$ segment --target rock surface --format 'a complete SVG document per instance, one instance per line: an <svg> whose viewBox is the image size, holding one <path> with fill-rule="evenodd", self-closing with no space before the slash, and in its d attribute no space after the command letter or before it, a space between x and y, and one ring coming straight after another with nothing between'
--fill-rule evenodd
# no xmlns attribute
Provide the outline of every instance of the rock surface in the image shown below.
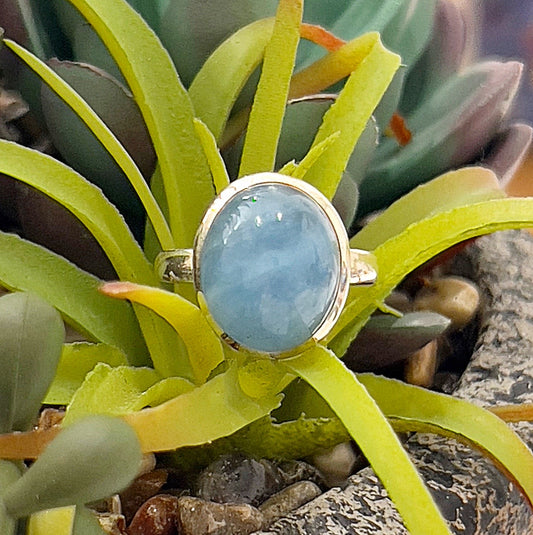
<svg viewBox="0 0 533 535"><path fill-rule="evenodd" d="M485 299L479 339L472 359L454 394L484 406L533 401L533 239L525 232L506 232L482 238L469 247L467 255L473 279L478 283ZM533 514L515 486L488 461L475 451L454 441L432 435L418 434L408 441L407 448L455 532L462 535L525 535L533 533ZM285 517L273 523L262 535L369 534L408 535L399 517L382 486L371 469L365 469L350 478L345 489L334 488ZM529 446L533 447L533 424L524 423L513 426Z"/></svg>

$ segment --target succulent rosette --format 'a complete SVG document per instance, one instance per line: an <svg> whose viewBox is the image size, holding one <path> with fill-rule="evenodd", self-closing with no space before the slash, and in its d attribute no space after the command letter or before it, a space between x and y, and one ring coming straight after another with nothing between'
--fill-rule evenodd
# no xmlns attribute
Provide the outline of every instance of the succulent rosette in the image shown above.
<svg viewBox="0 0 533 535"><path fill-rule="evenodd" d="M14 209L4 202L5 229L0 230L0 285L20 294L1 298L0 308L5 366L0 444L0 524L7 534L45 522L39 509L73 505L65 534L100 532L83 505L125 486L138 472L140 453L174 452L166 461L190 468L234 449L257 456L295 459L353 438L383 483L411 533L426 535L428 522L437 534L450 535L449 527L399 440L397 431L439 431L474 445L496 460L531 502L533 495L533 455L506 424L489 411L450 397L385 378L355 374L340 360L365 326L419 348L447 329L451 320L438 313L401 313L385 300L414 269L461 241L494 231L533 226L532 199L506 198L494 171L471 163L486 163L505 181L523 156L532 134L528 126L506 124L522 68L516 61L470 63L465 60L467 21L454 3L442 0L366 0L334 2L291 0L165 0L57 0L46 2L4 0L0 6L5 32L2 53L4 84L0 147L3 197L16 199ZM305 183L339 208L346 247L370 252L374 285L348 288L333 326L298 347L297 355L277 346L258 353L244 343L239 349L212 326L208 299L199 288L178 279L165 279L153 265L160 252L176 255L197 245L206 212L244 176L253 182L261 175L275 176L278 183ZM27 429L39 404L67 406L61 426L47 433ZM63 320L84 336L83 343L61 343ZM283 314L275 303L260 317L283 329ZM84 459L71 487L64 482L74 457ZM335 277L353 278L353 257L348 271L343 260ZM283 269L290 269L296 247L286 246ZM356 222L364 215L386 208L359 230ZM10 461L39 458L26 472ZM42 315L53 329L31 329ZM29 385L32 369L38 369L41 380ZM248 252L237 243L239 262ZM316 259L325 251L308 247ZM89 485L91 473L101 485ZM52 490L50 473L58 475ZM344 225L354 233L348 241Z"/></svg>

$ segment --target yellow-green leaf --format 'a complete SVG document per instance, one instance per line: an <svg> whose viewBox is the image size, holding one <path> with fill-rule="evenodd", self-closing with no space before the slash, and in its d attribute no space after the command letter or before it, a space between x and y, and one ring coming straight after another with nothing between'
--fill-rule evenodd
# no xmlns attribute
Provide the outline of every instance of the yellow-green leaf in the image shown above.
<svg viewBox="0 0 533 535"><path fill-rule="evenodd" d="M303 10L303 0L280 0L271 38L266 47L261 76L255 96L251 112L240 165L239 176L243 176L273 170L278 143L289 90L290 81L294 67Z"/></svg>
<svg viewBox="0 0 533 535"><path fill-rule="evenodd" d="M389 494L411 535L427 535L429 525L433 535L450 535L450 531L431 495L392 428L374 400L352 372L331 352L319 345L297 357L284 362L285 367L302 378L320 394L340 419L367 459Z"/></svg>
<svg viewBox="0 0 533 535"><path fill-rule="evenodd" d="M218 194L222 191L229 185L230 181L224 162L217 146L215 138L207 126L199 119L195 119L194 123L196 131L201 142L209 165L216 193Z"/></svg>
<svg viewBox="0 0 533 535"><path fill-rule="evenodd" d="M186 346L196 382L200 384L206 380L210 373L224 358L221 341L209 325L201 310L180 295L157 288L137 285L130 283L106 283L101 290L104 294L121 299L126 299L146 306L165 319L178 333Z"/></svg>
<svg viewBox="0 0 533 535"><path fill-rule="evenodd" d="M122 72L138 104L151 136L161 169L169 208L170 224L176 247L191 247L197 227L214 194L207 163L193 125L193 108L187 93L180 81L171 59L155 34L137 12L124 0L67 0L78 9L99 35Z"/></svg>
<svg viewBox="0 0 533 535"><path fill-rule="evenodd" d="M173 245L173 240L165 219L151 192L149 187L134 161L113 133L80 95L66 82L49 67L35 56L14 42L6 39L4 43L16 54L49 85L52 90L67 103L84 122L107 150L126 175L137 193L155 230L162 247L170 249Z"/></svg>
<svg viewBox="0 0 533 535"><path fill-rule="evenodd" d="M113 367L128 365L128 360L125 354L120 350L112 346L104 344L79 343L65 344L61 356L55 376L43 402L44 404L59 405L67 405L71 400L76 391L82 384L87 374L99 363L105 363Z"/></svg>
<svg viewBox="0 0 533 535"><path fill-rule="evenodd" d="M156 407L129 414L124 417L129 424L133 426L140 440L143 451L168 451L187 446L201 445L231 434L251 423L269 414L281 403L281 394L252 399L240 389L235 367L231 367L228 371L218 375L204 384L192 390Z"/></svg>
<svg viewBox="0 0 533 535"><path fill-rule="evenodd" d="M38 189L58 202L75 215L88 229L100 244L110 260L121 279L155 285L159 283L150 265L119 212L104 196L100 190L74 171L54 158L16 143L0 140L0 171ZM173 339L165 323L147 310L137 307L135 310L147 344L153 357L160 355L166 356L163 360L168 362L175 352ZM158 362L154 359L154 365L158 368Z"/></svg>
<svg viewBox="0 0 533 535"><path fill-rule="evenodd" d="M533 503L533 455L527 447L505 422L490 412L466 401L433 392L397 381L369 374L360 374L358 378L378 404L383 413L390 419L394 428L401 432L410 431L431 432L454 438L478 448L489 457L520 487L531 503Z"/></svg>
<svg viewBox="0 0 533 535"><path fill-rule="evenodd" d="M63 423L68 425L79 419L92 414L106 414L112 416L121 416L135 411L139 411L145 407L157 405L191 390L194 385L183 378L173 377L162 379L156 371L150 368L121 366L113 367L100 362L86 377L84 381L73 397L68 407Z"/></svg>
<svg viewBox="0 0 533 535"><path fill-rule="evenodd" d="M329 87L347 77L360 65L376 42L376 33L367 33L356 38L348 42L295 74L291 81L289 96L290 99L295 99L319 93Z"/></svg>
<svg viewBox="0 0 533 535"><path fill-rule="evenodd" d="M97 291L102 282L95 277L79 269L62 257L15 235L0 232L0 285L11 290L28 291L40 296L59 310L66 321L89 339L105 343L122 349L128 357L130 363L136 365L145 365L149 363L148 352L140 328L131 306L107 298Z"/></svg>
<svg viewBox="0 0 533 535"><path fill-rule="evenodd" d="M410 225L397 235L388 239L373 251L377 261L378 279L374 286L365 288L359 287L352 287L345 307L336 325L326 339L328 345L339 355L343 355L350 343L377 307L407 274L439 253L464 240L500 230L533 227L533 198L506 198L484 201L465 206L456 207L450 210L432 215L428 218Z"/></svg>
<svg viewBox="0 0 533 535"><path fill-rule="evenodd" d="M472 203L504 197L504 193L495 174L489 169L481 167L466 167L461 169L446 173L416 188L395 202L370 222L352 238L350 245L355 248L371 250L407 228L410 224L428 217L435 213Z"/></svg>
<svg viewBox="0 0 533 535"><path fill-rule="evenodd" d="M340 132L340 136L334 144L306 174L304 178L331 199L334 194L358 139L390 83L394 74L400 65L400 57L384 47L377 33L372 33L369 38L360 41L364 57L349 77L343 89L334 103L325 114L321 125L313 143L312 148L336 132Z"/></svg>
<svg viewBox="0 0 533 535"><path fill-rule="evenodd" d="M225 41L212 53L194 79L189 89L189 95L192 101L196 114L208 127L217 141L219 141L228 117L237 98L250 76L262 61L266 46L271 37L275 19L263 19L254 22L237 31Z"/></svg>
<svg viewBox="0 0 533 535"><path fill-rule="evenodd" d="M63 507L44 510L31 515L28 522L27 535L48 535L51 533L58 535L72 535L72 531L76 509L76 506L67 506Z"/></svg>

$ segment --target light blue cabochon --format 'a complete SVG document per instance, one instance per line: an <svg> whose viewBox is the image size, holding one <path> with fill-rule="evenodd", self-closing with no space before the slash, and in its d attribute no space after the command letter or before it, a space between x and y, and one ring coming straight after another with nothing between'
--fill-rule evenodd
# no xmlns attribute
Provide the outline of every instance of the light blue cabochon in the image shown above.
<svg viewBox="0 0 533 535"><path fill-rule="evenodd" d="M306 342L323 322L336 298L341 264L338 241L329 219L320 207L304 193L284 184L258 184L236 194L217 215L211 225L199 253L200 287L212 318L225 333L241 345L253 350L274 353L291 350Z"/></svg>

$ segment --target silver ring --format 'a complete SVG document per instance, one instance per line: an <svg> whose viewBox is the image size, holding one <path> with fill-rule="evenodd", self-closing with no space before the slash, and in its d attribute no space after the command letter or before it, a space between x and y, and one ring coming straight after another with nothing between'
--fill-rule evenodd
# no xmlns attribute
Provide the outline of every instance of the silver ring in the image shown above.
<svg viewBox="0 0 533 535"><path fill-rule="evenodd" d="M169 283L192 282L199 295L199 301L218 334L233 347L270 355L297 353L309 344L317 342L329 333L339 316L346 301L350 285L372 285L377 277L375 258L370 252L349 248L349 240L342 220L328 199L307 182L274 173L261 173L235 180L216 198L206 212L197 232L193 249L179 249L161 252L156 259L155 270L161 280Z"/></svg>

